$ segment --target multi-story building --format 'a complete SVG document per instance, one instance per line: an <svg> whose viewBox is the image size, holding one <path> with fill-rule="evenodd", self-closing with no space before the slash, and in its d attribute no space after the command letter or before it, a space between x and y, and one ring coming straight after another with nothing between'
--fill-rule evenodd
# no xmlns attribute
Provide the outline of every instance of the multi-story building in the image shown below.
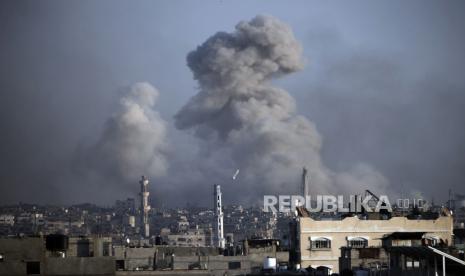
<svg viewBox="0 0 465 276"><path fill-rule="evenodd" d="M13 226L15 222L15 217L16 216L7 214L3 214L1 215L0 216L0 225L6 225Z"/></svg>
<svg viewBox="0 0 465 276"><path fill-rule="evenodd" d="M175 234L171 234L167 235L167 241L168 245L177 246L187 246L200 247L213 246L212 241L211 234L212 236L212 230L196 229L190 229L190 230L183 232Z"/></svg>
<svg viewBox="0 0 465 276"><path fill-rule="evenodd" d="M339 266L338 262L341 252L342 247L362 248L371 247L381 247L383 238L395 232L410 233L417 232L423 232L422 238L426 244L438 244L451 245L453 233L453 220L451 215L448 213L437 217L436 219L410 219L406 217L393 217L389 219L381 220L375 220L361 219L356 216L329 220L319 220L309 217L298 217L295 224L296 229L293 231L296 239L290 244L295 248L290 248L297 252L295 261L303 268L312 267L312 268L325 267L329 273L339 273Z"/></svg>

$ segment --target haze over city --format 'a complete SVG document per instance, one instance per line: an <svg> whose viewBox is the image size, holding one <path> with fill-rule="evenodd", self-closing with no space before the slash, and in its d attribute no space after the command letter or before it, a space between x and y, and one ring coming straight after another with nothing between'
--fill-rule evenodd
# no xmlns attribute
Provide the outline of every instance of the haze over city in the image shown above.
<svg viewBox="0 0 465 276"><path fill-rule="evenodd" d="M392 1L380 3L353 1L346 3L297 1L290 5L286 2L268 1L266 6L256 1L239 2L225 1L144 1L20 2L13 1L0 3L0 32L3 38L0 47L1 128L0 159L0 201L5 204L21 202L62 204L66 203L91 202L104 205L137 194L140 175L147 175L151 181L151 196L154 204L211 206L211 185L221 183L224 203L259 204L264 194L295 194L299 192L302 167L308 167L310 178L310 193L358 193L368 188L378 194L403 195L421 195L428 199L446 200L448 188L462 194L465 175L465 92L464 2L450 0L446 6L434 1Z"/></svg>

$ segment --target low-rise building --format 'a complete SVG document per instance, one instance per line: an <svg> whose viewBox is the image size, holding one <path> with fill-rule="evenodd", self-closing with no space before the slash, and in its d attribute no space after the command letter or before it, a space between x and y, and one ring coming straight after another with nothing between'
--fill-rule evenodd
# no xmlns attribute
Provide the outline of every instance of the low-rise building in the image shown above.
<svg viewBox="0 0 465 276"><path fill-rule="evenodd" d="M41 237L30 237L0 238L0 275L31 275L35 274L46 275L77 275L108 276L115 275L115 261L113 257L69 257L64 254L68 249L66 236L55 235L50 238L45 240Z"/></svg>

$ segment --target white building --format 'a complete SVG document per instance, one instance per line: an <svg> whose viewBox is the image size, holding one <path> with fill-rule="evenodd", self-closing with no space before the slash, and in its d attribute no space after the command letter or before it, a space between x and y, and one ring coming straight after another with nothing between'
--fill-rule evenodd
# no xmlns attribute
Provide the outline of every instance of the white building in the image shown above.
<svg viewBox="0 0 465 276"><path fill-rule="evenodd" d="M0 225L8 225L13 226L15 223L15 217L14 215L6 214L1 214L0 217Z"/></svg>

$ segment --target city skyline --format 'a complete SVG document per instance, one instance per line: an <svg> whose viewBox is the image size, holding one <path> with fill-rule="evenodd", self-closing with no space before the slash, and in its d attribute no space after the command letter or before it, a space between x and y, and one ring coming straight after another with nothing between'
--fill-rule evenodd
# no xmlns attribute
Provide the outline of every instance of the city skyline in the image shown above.
<svg viewBox="0 0 465 276"><path fill-rule="evenodd" d="M63 204L89 202L104 205L123 198L137 197L139 176L149 176L152 201L176 207L178 202L211 206L211 185L221 184L224 204L259 204L264 194L297 193L301 188L301 170L307 166L309 175L309 192L361 192L368 188L376 193L388 191L394 195L413 195L421 193L425 198L445 202L449 189L462 194L465 175L464 139L465 97L463 15L463 2L451 1L444 5L431 1L391 2L378 5L365 1L344 4L296 2L293 6L271 1L267 7L253 1L247 9L229 1L183 2L140 2L133 5L125 1L69 3L50 1L16 3L7 1L0 5L0 31L7 39L0 47L0 88L2 92L2 142L0 146L0 200L5 204L24 202ZM221 46L253 63L242 72L233 62L214 52ZM252 49L259 46L275 52L248 59L246 49ZM255 31L271 38L270 43L255 39L242 39ZM270 62L278 63L278 68L264 69ZM209 97L216 92L225 94L220 97ZM213 48L207 41L217 41ZM257 105L240 106L245 102Z"/></svg>

